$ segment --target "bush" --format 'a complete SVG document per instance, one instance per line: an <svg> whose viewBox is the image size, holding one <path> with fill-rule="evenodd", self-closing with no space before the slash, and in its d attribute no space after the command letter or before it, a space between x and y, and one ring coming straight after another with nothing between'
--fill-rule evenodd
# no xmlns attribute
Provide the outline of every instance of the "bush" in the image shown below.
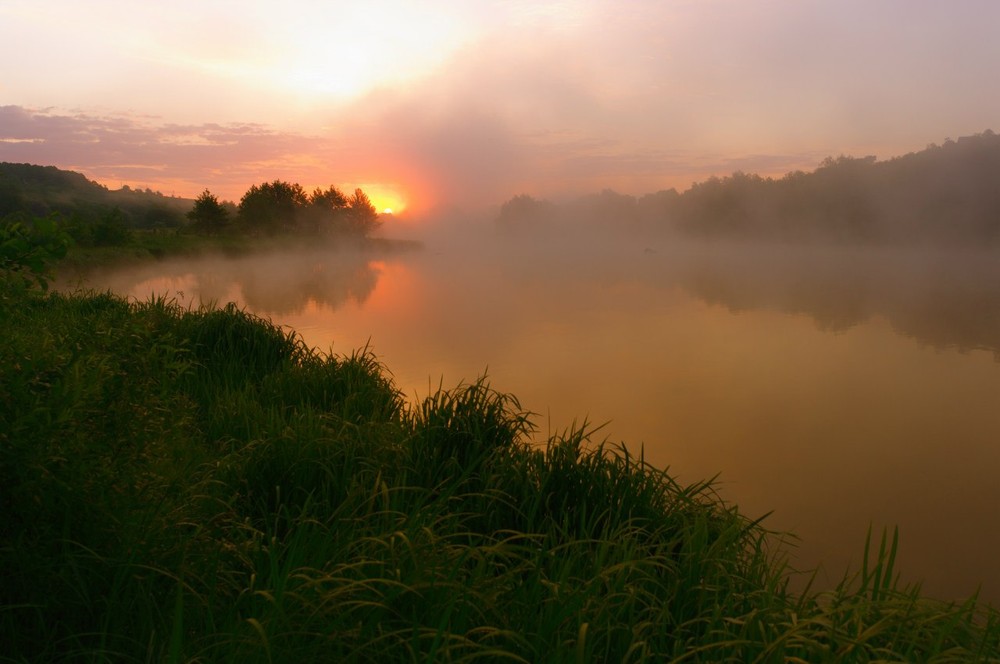
<svg viewBox="0 0 1000 664"><path fill-rule="evenodd" d="M44 290L47 289L51 261L64 257L69 244L69 238L60 229L55 216L34 219L28 223L9 219L0 224L0 279L5 287L21 289L37 286Z"/></svg>

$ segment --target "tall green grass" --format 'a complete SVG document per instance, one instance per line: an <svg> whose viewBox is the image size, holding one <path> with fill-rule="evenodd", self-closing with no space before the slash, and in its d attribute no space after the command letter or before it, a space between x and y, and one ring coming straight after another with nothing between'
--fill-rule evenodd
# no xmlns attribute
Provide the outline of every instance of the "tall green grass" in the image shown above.
<svg viewBox="0 0 1000 664"><path fill-rule="evenodd" d="M34 296L22 291L0 299L0 619L0 661L229 662L342 661L350 662L983 661L1000 659L998 614L974 601L945 604L899 584L895 568L896 536L870 537L863 568L833 588L790 592L781 537L717 498L710 481L685 486L621 448L600 442L586 426L559 433L541 447L532 444L532 422L513 396L494 391L484 379L435 392L415 404L404 401L384 368L369 351L333 357L308 349L296 335L234 307L186 312L169 301L128 302L108 294Z"/></svg>

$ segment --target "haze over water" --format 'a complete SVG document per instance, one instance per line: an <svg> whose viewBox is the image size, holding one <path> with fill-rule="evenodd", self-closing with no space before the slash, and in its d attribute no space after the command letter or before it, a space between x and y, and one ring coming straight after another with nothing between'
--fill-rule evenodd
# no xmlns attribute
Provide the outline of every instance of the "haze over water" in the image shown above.
<svg viewBox="0 0 1000 664"><path fill-rule="evenodd" d="M298 332L308 345L342 354L369 345L390 370L398 386L411 400L488 372L493 388L516 395L539 427L538 439L575 424L604 425L593 439L620 443L687 483L718 475L719 492L752 518L771 512L764 524L800 536L794 562L805 569L823 563L819 584L836 583L847 565L859 566L866 530L900 526L899 570L936 597L965 598L982 582L984 598L1000 604L1000 570L993 564L1000 534L993 526L1000 508L1000 447L1000 317L1000 267L988 252L706 244L600 238L561 245L471 233L457 239L444 233L419 251L373 255L321 250L240 258L158 263L88 277L87 284L144 299L156 291L187 303L234 301Z"/></svg>

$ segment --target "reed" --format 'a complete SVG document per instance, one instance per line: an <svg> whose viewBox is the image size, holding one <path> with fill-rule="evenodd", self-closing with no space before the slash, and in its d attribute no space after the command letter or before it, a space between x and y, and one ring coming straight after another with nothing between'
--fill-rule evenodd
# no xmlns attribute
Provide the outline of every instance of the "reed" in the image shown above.
<svg viewBox="0 0 1000 664"><path fill-rule="evenodd" d="M0 302L0 505L0 661L383 662L405 661L592 662L689 661L987 661L1000 659L1000 623L997 612L972 598L962 603L940 603L897 581L895 534L869 535L862 568L832 588L791 592L784 539L717 497L710 480L686 486L583 425L536 444L531 419L513 396L493 390L485 378L406 403L377 359L364 349L346 357L310 350L295 334L234 307L188 311L163 298L139 303L100 293L41 296L19 291Z"/></svg>

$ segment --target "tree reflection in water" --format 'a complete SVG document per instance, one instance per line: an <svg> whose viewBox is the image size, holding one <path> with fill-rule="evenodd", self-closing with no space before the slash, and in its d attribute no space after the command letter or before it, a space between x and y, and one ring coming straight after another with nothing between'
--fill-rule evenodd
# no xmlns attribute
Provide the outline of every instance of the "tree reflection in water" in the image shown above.
<svg viewBox="0 0 1000 664"><path fill-rule="evenodd" d="M74 280L64 279L60 285L63 289L78 285L110 290L143 300L153 294L176 298L186 306L220 305L233 301L258 313L276 317L300 312L310 303L336 310L351 301L361 306L370 297L378 281L377 254L368 251L312 249L289 252L271 252L233 258L217 256L188 259L172 259L134 266L94 271Z"/></svg>

